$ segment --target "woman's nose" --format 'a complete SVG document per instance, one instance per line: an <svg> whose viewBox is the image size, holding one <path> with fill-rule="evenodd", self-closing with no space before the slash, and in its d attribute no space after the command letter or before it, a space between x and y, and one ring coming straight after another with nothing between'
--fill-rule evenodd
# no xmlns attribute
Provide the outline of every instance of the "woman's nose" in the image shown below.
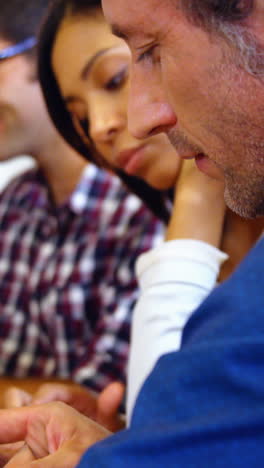
<svg viewBox="0 0 264 468"><path fill-rule="evenodd" d="M90 112L89 120L90 124L90 135L93 141L99 143L108 143L113 141L119 133L121 131L127 126L127 117L117 110L115 110L114 106L99 105Z"/></svg>

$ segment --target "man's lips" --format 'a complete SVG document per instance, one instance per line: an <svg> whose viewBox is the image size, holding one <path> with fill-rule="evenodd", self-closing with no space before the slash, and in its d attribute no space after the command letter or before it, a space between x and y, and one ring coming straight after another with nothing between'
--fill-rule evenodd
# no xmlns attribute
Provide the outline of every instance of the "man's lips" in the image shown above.
<svg viewBox="0 0 264 468"><path fill-rule="evenodd" d="M195 154L189 155L187 154L179 155L180 158L186 160L194 159L198 159L203 157L206 156L202 153L197 153Z"/></svg>
<svg viewBox="0 0 264 468"><path fill-rule="evenodd" d="M198 154L190 155L181 155L180 157L185 160L195 159L195 162L198 170L213 178L222 180L223 176L222 172L221 171L215 164L206 154L202 153L196 153Z"/></svg>
<svg viewBox="0 0 264 468"><path fill-rule="evenodd" d="M219 180L223 180L224 175L222 170L206 155L204 154L200 154L195 157L195 161L196 165L199 170L212 178Z"/></svg>

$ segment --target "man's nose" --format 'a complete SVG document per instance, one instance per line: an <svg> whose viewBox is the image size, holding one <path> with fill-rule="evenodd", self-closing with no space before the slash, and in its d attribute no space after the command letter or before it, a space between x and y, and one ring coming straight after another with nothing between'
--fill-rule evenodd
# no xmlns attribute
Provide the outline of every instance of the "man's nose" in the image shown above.
<svg viewBox="0 0 264 468"><path fill-rule="evenodd" d="M158 133L167 132L178 122L174 112L164 96L162 90L161 85L158 84L157 80L152 77L147 76L143 77L141 73L131 73L130 90L128 108L128 127L133 136L140 139L148 137Z"/></svg>

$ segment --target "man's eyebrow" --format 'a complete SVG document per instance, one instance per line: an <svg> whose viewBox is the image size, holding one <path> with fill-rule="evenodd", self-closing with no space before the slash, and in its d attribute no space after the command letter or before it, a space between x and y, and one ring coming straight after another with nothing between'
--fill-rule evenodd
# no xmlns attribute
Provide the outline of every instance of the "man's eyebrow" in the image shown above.
<svg viewBox="0 0 264 468"><path fill-rule="evenodd" d="M98 58L103 55L110 50L110 48L106 48L100 50L91 57L85 65L82 70L81 75L81 79L86 79L92 67Z"/></svg>

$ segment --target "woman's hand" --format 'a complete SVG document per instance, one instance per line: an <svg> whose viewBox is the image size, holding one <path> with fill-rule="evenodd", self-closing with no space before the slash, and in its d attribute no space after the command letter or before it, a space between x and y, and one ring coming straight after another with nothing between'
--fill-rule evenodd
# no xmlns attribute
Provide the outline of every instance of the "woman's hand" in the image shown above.
<svg viewBox="0 0 264 468"><path fill-rule="evenodd" d="M194 160L187 160L183 163L180 175L177 181L172 215L167 229L166 240L180 239L192 239L204 241L214 246L219 247L222 232L225 213L226 208L223 195L224 185L222 180L213 179L200 172L196 167Z"/></svg>

